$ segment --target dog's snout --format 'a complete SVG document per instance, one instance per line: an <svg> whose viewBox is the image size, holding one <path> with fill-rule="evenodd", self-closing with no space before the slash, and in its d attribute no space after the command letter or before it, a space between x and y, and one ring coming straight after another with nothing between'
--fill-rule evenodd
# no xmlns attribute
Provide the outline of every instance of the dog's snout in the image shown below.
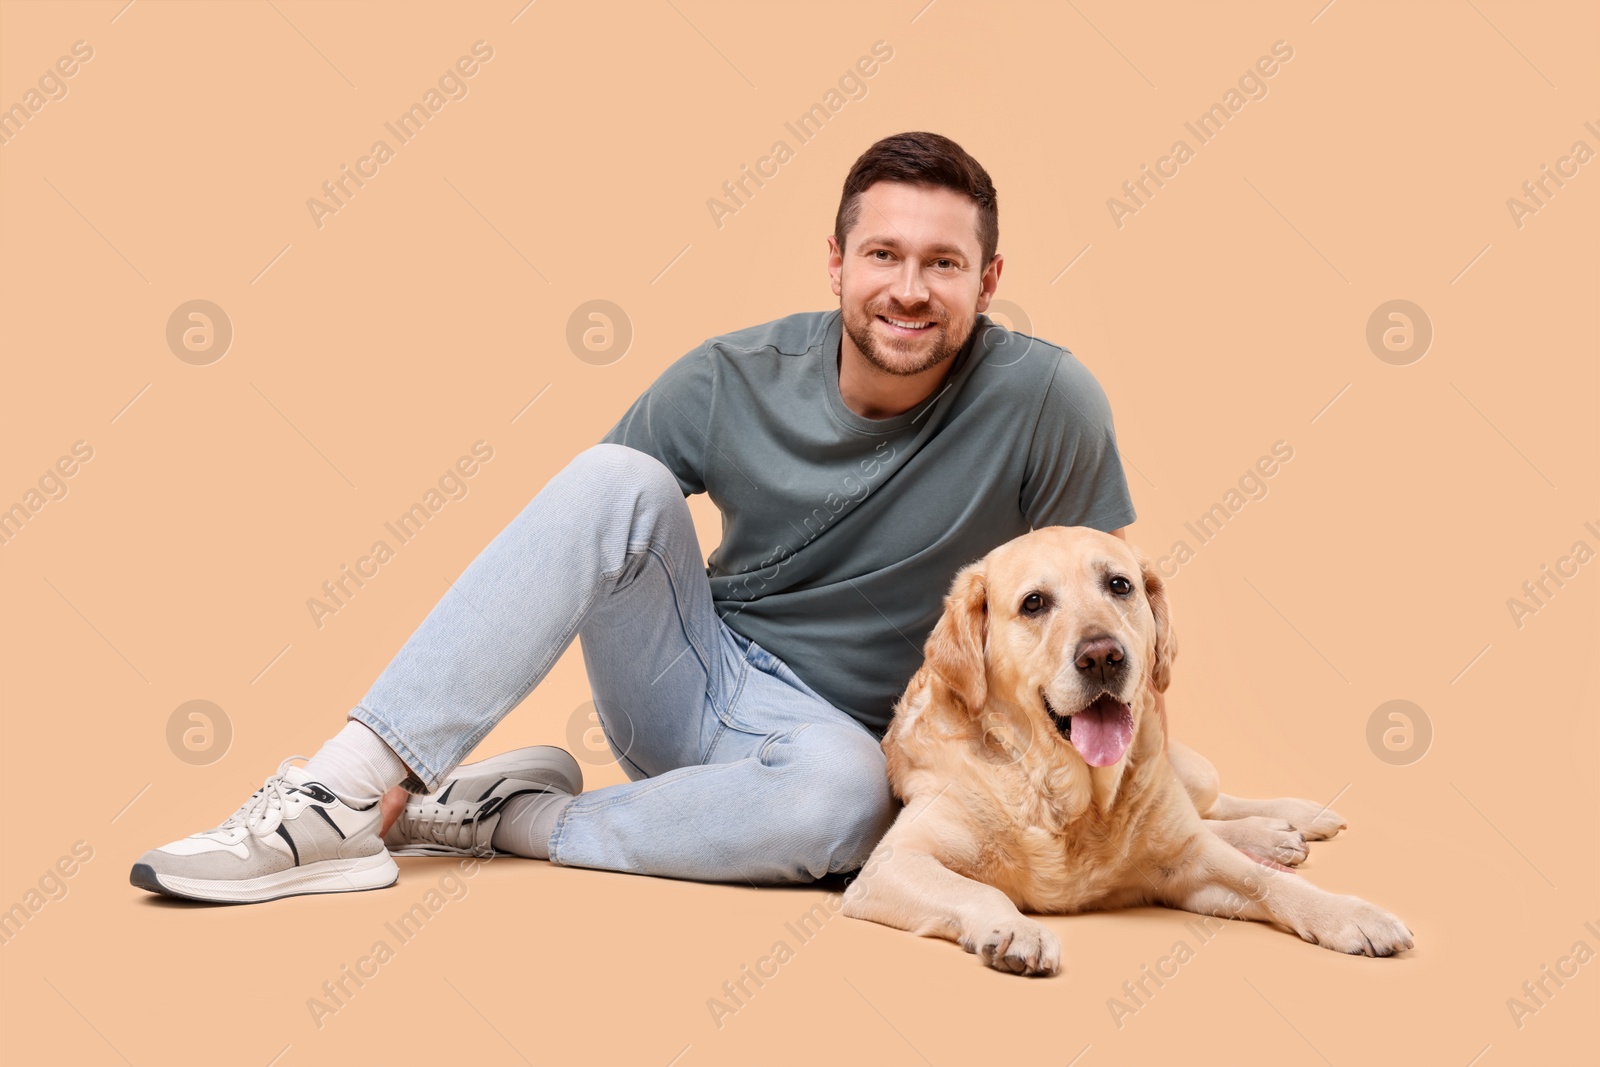
<svg viewBox="0 0 1600 1067"><path fill-rule="evenodd" d="M1077 648L1074 662L1079 671L1101 681L1107 681L1114 672L1121 668L1125 657L1125 650L1122 644L1111 636L1101 636L1082 640Z"/></svg>

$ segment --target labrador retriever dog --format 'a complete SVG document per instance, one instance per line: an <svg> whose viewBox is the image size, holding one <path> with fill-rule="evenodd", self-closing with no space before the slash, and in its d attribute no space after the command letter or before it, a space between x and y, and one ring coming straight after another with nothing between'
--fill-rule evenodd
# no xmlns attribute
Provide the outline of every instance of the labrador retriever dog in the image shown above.
<svg viewBox="0 0 1600 1067"><path fill-rule="evenodd" d="M906 805L843 896L844 914L956 942L995 969L1025 975L1051 975L1061 967L1057 935L1022 913L1059 914L1156 904L1208 915L1273 922L1320 946L1347 953L1385 957L1413 947L1412 933L1397 917L1359 898L1319 890L1290 869L1306 856L1304 840L1330 836L1345 825L1337 814L1306 800L1248 801L1218 793L1215 769L1200 755L1166 739L1165 704L1176 644L1163 581L1141 554L1118 537L1083 527L1047 527L1013 539L957 573L924 649L926 659L899 700L883 744L892 791Z"/></svg>

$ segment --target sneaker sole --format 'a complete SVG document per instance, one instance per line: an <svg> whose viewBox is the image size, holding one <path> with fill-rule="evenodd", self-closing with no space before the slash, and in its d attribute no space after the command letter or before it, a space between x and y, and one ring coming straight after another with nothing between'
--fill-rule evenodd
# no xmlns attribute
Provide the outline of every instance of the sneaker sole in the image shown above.
<svg viewBox="0 0 1600 1067"><path fill-rule="evenodd" d="M207 880L160 874L149 864L136 863L131 870L130 883L138 888L174 898L217 903L253 903L300 895L341 892L365 891L390 887L398 880L400 870L386 850L367 857L345 860L327 860L247 879Z"/></svg>

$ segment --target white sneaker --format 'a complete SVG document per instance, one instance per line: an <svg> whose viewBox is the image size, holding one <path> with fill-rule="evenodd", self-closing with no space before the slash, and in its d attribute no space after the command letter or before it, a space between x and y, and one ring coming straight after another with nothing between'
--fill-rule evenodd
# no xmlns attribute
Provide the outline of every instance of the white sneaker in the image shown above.
<svg viewBox="0 0 1600 1067"><path fill-rule="evenodd" d="M384 838L392 856L490 856L497 853L490 843L506 802L522 794L559 792L577 796L583 788L581 768L569 753L555 746L529 746L456 768L437 792L410 800Z"/></svg>
<svg viewBox="0 0 1600 1067"><path fill-rule="evenodd" d="M237 811L217 827L144 853L133 866L129 882L140 888L174 897L217 902L250 903L303 894L358 891L394 885L400 872L378 834L381 816L376 802L363 809L350 807L323 785L310 779L303 768L289 765L305 756L290 756Z"/></svg>

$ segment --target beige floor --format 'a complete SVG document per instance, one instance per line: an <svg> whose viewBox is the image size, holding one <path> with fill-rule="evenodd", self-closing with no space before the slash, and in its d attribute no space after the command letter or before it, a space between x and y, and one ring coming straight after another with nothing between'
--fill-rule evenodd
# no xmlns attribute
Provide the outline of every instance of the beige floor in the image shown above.
<svg viewBox="0 0 1600 1067"><path fill-rule="evenodd" d="M195 784L167 774L110 823L139 785L132 768L66 799L50 834L30 825L21 842L33 865L6 864L11 895L75 829L95 854L4 948L7 1063L454 1063L936 1063L1223 1064L1462 1063L1547 1063L1579 1062L1596 996L1587 965L1518 1029L1505 1002L1581 942L1600 946L1581 904L1596 874L1592 848L1572 848L1585 787L1553 774L1545 794L1511 795L1503 785L1518 778L1484 759L1494 740L1466 743L1453 771L1437 751L1412 768L1368 768L1366 751L1327 751L1334 702L1312 699L1257 708L1183 702L1184 735L1205 746L1239 792L1335 798L1351 828L1314 848L1304 874L1328 889L1364 895L1403 916L1419 944L1402 958L1377 960L1337 955L1260 924L1231 923L1209 932L1184 913L1153 909L1047 920L1064 940L1065 974L1035 981L990 972L957 947L836 915L838 886L790 889L691 884L499 858L475 869L448 860L404 859L398 887L359 895L298 898L255 907L199 907L167 902L126 885L132 855L236 803L249 782L220 771ZM553 710L582 703L582 666L575 648L538 693L479 750L560 740L570 715ZM614 765L588 769L591 787L622 780ZM1193 692L1198 664L1177 693Z"/></svg>
<svg viewBox="0 0 1600 1067"><path fill-rule="evenodd" d="M1573 161L1600 146L1600 8L1583 4L1401 3L971 5L952 0L758 7L701 0L613 5L163 4L0 4L0 104L40 104L0 149L1 506L40 504L0 548L5 847L0 909L24 908L0 946L0 1060L7 1064L636 1063L1539 1065L1593 1062L1600 964L1595 657L1600 530L1595 453L1597 163ZM1152 910L1048 920L1067 948L1063 977L1031 982L989 972L959 948L832 915L827 887L781 891L679 883L504 860L458 882L447 862L409 860L390 891L241 908L174 907L127 885L135 855L223 818L288 754L316 748L481 546L670 363L707 336L834 302L822 258L844 172L875 137L921 127L948 133L981 159L999 185L1004 274L994 315L1076 351L1109 395L1139 519L1129 536L1169 569L1181 648L1172 703L1174 730L1217 762L1232 792L1332 800L1351 828L1315 850L1303 876L1390 907L1414 928L1418 948L1395 960L1344 958L1260 925L1230 924L1202 943L1185 915ZM338 611L315 619L309 603L480 440L495 456ZM577 647L483 747L565 742L594 761ZM480 40L494 52L335 212L308 204ZM1154 193L1134 205L1123 190L1233 88L1253 96ZM1189 528L1281 441L1294 454L1204 543ZM784 138L792 156L737 206L721 190ZM612 338L570 345L567 323L590 300L612 301ZM828 124L801 144L785 126L835 91ZM1431 340L1380 339L1398 299ZM313 1003L349 966L371 976L319 1012ZM182 335L196 299L232 336ZM1392 700L1412 701L1411 736L1383 737ZM388 927L420 904L428 920L403 942ZM715 511L695 500L704 549L719 537ZM1250 80L1279 41L1294 57ZM210 701L208 727L183 709Z"/></svg>

